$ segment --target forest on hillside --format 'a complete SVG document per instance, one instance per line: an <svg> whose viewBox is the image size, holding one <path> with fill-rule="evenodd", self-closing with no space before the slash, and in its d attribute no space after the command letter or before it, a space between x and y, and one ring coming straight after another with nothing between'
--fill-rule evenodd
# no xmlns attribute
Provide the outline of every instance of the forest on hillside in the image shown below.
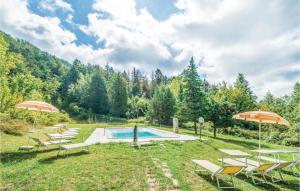
<svg viewBox="0 0 300 191"><path fill-rule="evenodd" d="M134 67L131 71L117 71L107 63L104 68L96 65L83 63L77 59L70 63L45 52L23 40L16 39L0 31L0 113L3 120L11 121L3 124L2 129L9 132L9 123L14 120L22 120L29 123L33 122L33 115L27 111L21 112L15 109L16 104L26 100L39 100L49 102L59 108L62 112L56 116L49 114L40 114L40 123L45 125L60 120L68 120L68 115L79 120L106 120L110 119L119 120L141 118L152 123L165 124L171 124L172 117L176 116L179 120L182 127L195 127L200 116L205 119L207 127L220 133L224 133L251 138L257 138L257 124L233 120L232 116L237 113L252 110L262 110L275 112L282 116L291 123L291 128L277 125L264 125L264 139L273 142L288 145L299 145L300 107L300 82L295 82L292 94L281 97L277 97L268 92L260 102L251 89L248 82L243 74L237 74L234 84L223 82L219 84L210 84L198 74L197 67L193 59L187 60L188 66L177 76L167 77L159 68L154 71L149 79L144 72Z"/></svg>

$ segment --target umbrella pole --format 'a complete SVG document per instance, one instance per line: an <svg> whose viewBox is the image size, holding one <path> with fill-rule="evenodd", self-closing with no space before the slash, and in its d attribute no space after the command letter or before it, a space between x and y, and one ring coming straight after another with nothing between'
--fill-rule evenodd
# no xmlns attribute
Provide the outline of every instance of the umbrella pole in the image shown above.
<svg viewBox="0 0 300 191"><path fill-rule="evenodd" d="M261 148L261 123L259 123L259 151Z"/></svg>

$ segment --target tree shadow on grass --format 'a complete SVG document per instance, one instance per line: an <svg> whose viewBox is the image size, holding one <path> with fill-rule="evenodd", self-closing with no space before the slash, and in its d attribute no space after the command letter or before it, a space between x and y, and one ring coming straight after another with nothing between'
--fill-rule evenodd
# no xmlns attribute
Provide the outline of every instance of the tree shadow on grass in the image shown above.
<svg viewBox="0 0 300 191"><path fill-rule="evenodd" d="M83 151L73 153L69 153L62 155L57 156L56 154L53 156L48 158L40 159L38 162L46 164L50 164L54 162L55 160L62 159L66 159L70 157L74 157L83 155L88 154L90 153L85 151L81 150Z"/></svg>
<svg viewBox="0 0 300 191"><path fill-rule="evenodd" d="M270 176L266 176L266 178L268 182L260 184L255 185L255 186L266 189L267 190L274 190L274 191L278 190L282 190L283 188L287 188L293 190L297 189L299 186L299 184L297 180L282 181L274 183L271 182L271 178ZM250 184L254 185L250 177L247 177L247 176L243 174L240 174L236 177L244 181L249 183ZM255 177L256 181L260 181L259 182L263 181L263 179L256 176ZM275 183L277 186L277 187L274 185Z"/></svg>
<svg viewBox="0 0 300 191"><path fill-rule="evenodd" d="M4 164L14 164L20 162L24 160L26 160L34 158L39 154L54 151L59 149L57 148L54 148L50 149L37 150L29 151L21 151L9 152L5 152L1 153L1 163Z"/></svg>
<svg viewBox="0 0 300 191"><path fill-rule="evenodd" d="M283 171L282 172L282 173L288 175L299 178L300 176L299 172L298 174L294 174L294 172L286 170L285 170Z"/></svg>
<svg viewBox="0 0 300 191"><path fill-rule="evenodd" d="M260 184L253 184L251 177L248 177L244 174L240 174L235 177L237 178L248 183L253 185L254 186L261 188L264 188L265 190L269 190L278 191L283 189L276 187L269 182L264 183ZM260 182L264 181L263 180L263 179L256 176L254 177L255 181Z"/></svg>
<svg viewBox="0 0 300 191"><path fill-rule="evenodd" d="M244 147L244 148L248 148L250 150L258 149L259 145L258 142L253 142L246 140L241 140L227 139L218 137L214 139L219 140L220 140L224 142L233 144ZM269 146L265 144L261 144L261 147L266 148L270 148Z"/></svg>
<svg viewBox="0 0 300 191"><path fill-rule="evenodd" d="M206 174L198 172L195 172L196 174L205 180L206 180L206 182L216 187L217 188L218 188L217 183L215 179L213 180L212 181L211 176L210 174ZM223 180L219 178L220 185L223 186L232 186L229 184ZM241 189L234 187L236 188L231 188L230 190L241 191ZM228 190L230 189L222 189L224 190Z"/></svg>
<svg viewBox="0 0 300 191"><path fill-rule="evenodd" d="M299 180L296 179L294 180L285 181L287 180L279 182L275 183L279 185L279 186L293 190L295 190L299 189Z"/></svg>
<svg viewBox="0 0 300 191"><path fill-rule="evenodd" d="M299 189L299 179L297 178L294 179L296 180L285 180L274 183L272 184L275 184L281 187L286 188L293 190ZM271 182L271 178L270 176L266 176L267 180ZM278 178L277 176L276 178ZM281 188L280 190L282 190Z"/></svg>
<svg viewBox="0 0 300 191"><path fill-rule="evenodd" d="M212 143L211 145L211 142L201 142L204 144L211 147L216 151L218 151L219 148L215 147Z"/></svg>

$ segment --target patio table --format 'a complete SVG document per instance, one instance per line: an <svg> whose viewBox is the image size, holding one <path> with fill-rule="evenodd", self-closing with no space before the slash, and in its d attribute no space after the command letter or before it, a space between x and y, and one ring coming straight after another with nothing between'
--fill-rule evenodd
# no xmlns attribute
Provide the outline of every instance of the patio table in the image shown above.
<svg viewBox="0 0 300 191"><path fill-rule="evenodd" d="M220 151L225 154L224 155L222 158L222 163L223 165L224 156L228 156L227 157L229 156L231 158L235 158L240 157L245 158L245 162L247 166L247 158L251 157L251 155L245 152L239 150L229 149L219 149L219 151Z"/></svg>
<svg viewBox="0 0 300 191"><path fill-rule="evenodd" d="M280 161L280 154L293 154L293 160L295 160L295 153L299 153L299 151L295 150L279 149L271 149L269 150L251 150L254 152L258 153L259 155L262 154L269 154L273 155L276 160Z"/></svg>

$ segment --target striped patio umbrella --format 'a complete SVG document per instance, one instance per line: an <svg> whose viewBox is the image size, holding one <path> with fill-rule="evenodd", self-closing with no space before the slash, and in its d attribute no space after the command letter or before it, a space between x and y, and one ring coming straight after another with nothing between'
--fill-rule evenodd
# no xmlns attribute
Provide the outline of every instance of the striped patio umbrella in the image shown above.
<svg viewBox="0 0 300 191"><path fill-rule="evenodd" d="M290 126L289 122L285 119L279 115L275 113L271 112L263 111L247 111L249 112L240 113L233 116L233 119L245 120L246 121L258 122L259 124L259 149L261 149L261 124L264 123L278 124L288 126Z"/></svg>
<svg viewBox="0 0 300 191"><path fill-rule="evenodd" d="M25 101L21 103L16 105L16 108L28 110L40 111L45 112L57 112L58 114L59 110L56 107L52 105L45 102L39 101Z"/></svg>
<svg viewBox="0 0 300 191"><path fill-rule="evenodd" d="M35 111L48 112L54 112L58 113L59 111L56 107L52 105L45 102L39 101L25 101L21 103L16 105L16 108L27 110ZM34 118L34 122L33 126L34 126L36 121ZM28 137L28 141L29 143L29 139ZM38 135L39 137L39 132Z"/></svg>

